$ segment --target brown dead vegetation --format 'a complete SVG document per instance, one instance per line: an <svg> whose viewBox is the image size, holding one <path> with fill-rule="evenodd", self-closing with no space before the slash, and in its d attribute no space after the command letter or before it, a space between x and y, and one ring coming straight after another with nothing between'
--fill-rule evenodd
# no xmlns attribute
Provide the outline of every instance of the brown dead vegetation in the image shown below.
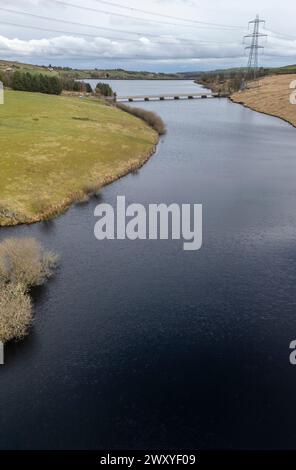
<svg viewBox="0 0 296 470"><path fill-rule="evenodd" d="M48 251L44 251L40 243L36 240L32 238L24 238L22 239L13 238L7 239L0 243L0 340L4 343L12 339L20 339L25 336L32 321L32 303L29 294L30 288L41 285L49 278L53 275L58 260L56 255L52 252Z"/></svg>
<svg viewBox="0 0 296 470"><path fill-rule="evenodd" d="M234 93L230 98L235 102L240 103L256 111L278 117L290 123L296 127L296 105L291 104L290 100L290 96L293 91L290 87L292 81L296 80L296 74L288 74L286 75L277 75L264 78L260 80L260 86L256 87L251 87L245 91Z"/></svg>

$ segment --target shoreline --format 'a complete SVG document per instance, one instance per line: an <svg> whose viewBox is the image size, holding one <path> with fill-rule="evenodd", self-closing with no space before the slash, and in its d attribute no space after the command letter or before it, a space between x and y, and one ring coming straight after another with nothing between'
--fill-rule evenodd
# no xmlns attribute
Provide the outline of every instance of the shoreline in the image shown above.
<svg viewBox="0 0 296 470"><path fill-rule="evenodd" d="M1 136L3 143L3 157L1 162L3 186L0 199L0 227L7 227L32 224L53 219L65 213L72 205L86 202L93 196L97 196L101 188L139 169L155 154L161 133L154 128L158 118L155 114L152 120L140 119L104 103L87 100L80 101L71 97L59 97L34 93L7 90L3 117L9 120L9 127L14 133L2 132Z"/></svg>
<svg viewBox="0 0 296 470"><path fill-rule="evenodd" d="M278 114L269 112L262 110L257 109L255 106L249 105L245 101L241 100L237 100L234 96L233 98L234 93L233 95L229 96L229 100L234 104L238 104L246 108L263 115L274 117L283 121L295 128L296 128L296 124L289 120L289 119L282 116Z"/></svg>
<svg viewBox="0 0 296 470"><path fill-rule="evenodd" d="M93 80L122 81L190 81L194 81L194 79L184 78L158 78L148 78L144 77L138 78L125 78L105 77L101 78L87 77L83 77L85 78L80 79L82 78L76 79L80 81L87 80Z"/></svg>
<svg viewBox="0 0 296 470"><path fill-rule="evenodd" d="M277 75L265 77L260 81L261 83L259 88L250 88L242 92L233 92L229 98L232 102L243 106L256 112L280 119L295 128L296 128L296 106L291 104L290 99L290 95L294 90L289 86L293 80L296 79L296 75L290 74L284 75Z"/></svg>
<svg viewBox="0 0 296 470"><path fill-rule="evenodd" d="M134 172L142 168L155 154L160 140L160 136L156 134L155 142L152 147L148 152L131 162L127 162L117 173L112 173L105 175L100 183L97 187L88 192L81 190L80 195L75 194L75 198L70 197L55 206L53 213L52 210L46 211L26 220L20 221L8 221L4 224L0 219L0 228L15 227L21 225L31 225L37 223L51 220L64 214L70 209L77 204L86 203L102 188L109 185Z"/></svg>
<svg viewBox="0 0 296 470"><path fill-rule="evenodd" d="M72 194L63 198L52 207L42 209L36 214L30 216L14 213L7 208L7 212L3 211L0 215L0 227L9 227L21 225L29 225L40 222L51 220L67 212L70 208L76 204L86 203L90 198L97 195L100 189L114 182L143 167L156 152L158 144L160 140L160 135L156 131L150 148L129 160L119 160L117 168L111 168L103 171L102 176L98 174L97 183L90 180L89 184ZM263 79L260 89L248 89L242 92L235 92L230 95L229 99L232 103L239 104L253 111L280 119L292 126L296 128L296 119L291 119L288 114L295 109L289 102L289 89L286 83L281 87L276 88L277 95L275 100L275 93L270 93L270 83L274 84L277 79L285 82L285 76L279 77L267 77ZM287 96L283 97L283 90ZM291 80L291 75L288 76L289 80ZM212 89L210 85L207 86Z"/></svg>
<svg viewBox="0 0 296 470"><path fill-rule="evenodd" d="M241 105L251 110L267 116L271 116L280 119L295 128L296 128L296 117L294 109L289 100L289 95L294 90L289 87L291 82L296 78L295 74L284 74L278 75L266 76L260 79L260 88L254 88L251 87L243 91L236 91L231 93L228 97L232 103ZM207 87L213 92L217 92L218 86L215 82L210 82L206 84L201 83L200 85ZM222 87L226 82L218 84Z"/></svg>

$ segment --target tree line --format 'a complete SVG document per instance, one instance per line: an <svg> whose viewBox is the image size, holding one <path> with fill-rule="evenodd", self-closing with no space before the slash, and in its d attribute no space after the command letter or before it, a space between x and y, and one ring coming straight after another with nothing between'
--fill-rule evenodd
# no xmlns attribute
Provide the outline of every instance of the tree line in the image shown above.
<svg viewBox="0 0 296 470"><path fill-rule="evenodd" d="M78 81L73 78L65 77L52 76L45 74L36 74L28 72L16 71L12 73L0 73L0 79L6 87L9 87L15 90L60 95L64 89L65 90L70 92L85 93L93 94L93 90L90 84L82 81ZM113 90L108 84L102 83L97 83L95 94L107 97L113 96Z"/></svg>
<svg viewBox="0 0 296 470"><path fill-rule="evenodd" d="M206 86L208 85L212 90L216 92L227 93L232 93L238 91L242 89L246 86L246 82L253 80L252 74L251 76L245 68L240 70L233 71L225 70L227 71L207 72L201 73L197 80L198 83L202 83ZM266 70L263 68L259 68L257 74L258 78L262 77L266 75Z"/></svg>
<svg viewBox="0 0 296 470"><path fill-rule="evenodd" d="M38 92L42 93L59 95L62 91L62 85L60 81L57 77L53 76L52 77L42 74L32 74L28 72L24 73L19 71L15 71L12 76L11 84L11 88L15 90L23 91Z"/></svg>
<svg viewBox="0 0 296 470"><path fill-rule="evenodd" d="M96 87L96 93L99 94L100 94L106 97L110 97L114 94L112 89L109 84L99 82Z"/></svg>

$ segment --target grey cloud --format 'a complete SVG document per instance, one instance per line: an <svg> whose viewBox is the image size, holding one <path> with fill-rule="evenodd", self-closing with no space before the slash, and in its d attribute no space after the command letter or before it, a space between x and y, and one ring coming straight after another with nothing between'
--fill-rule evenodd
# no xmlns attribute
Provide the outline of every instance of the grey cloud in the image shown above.
<svg viewBox="0 0 296 470"><path fill-rule="evenodd" d="M183 26L178 27L138 21L131 18L121 18L69 8L56 4L51 0L10 0L0 0L0 5L45 16L79 22L128 31L140 31L143 36L139 38L119 32L118 36L132 37L135 41L127 39L114 40L104 37L118 35L101 32L93 39L80 35L80 31L97 35L97 30L37 19L8 13L1 15L1 20L22 24L64 31L66 30L75 31L75 34L64 35L64 34L17 27L3 26L0 38L0 58L12 59L18 57L41 63L44 58L56 59L68 66L74 60L88 61L98 67L103 60L107 60L116 65L118 60L128 63L133 63L135 68L141 63L170 63L180 67L180 64L218 63L233 64L243 66L247 60L242 42L243 29L223 30L197 25L194 29ZM202 3L190 0L153 0L149 2L144 0L122 0L123 4L171 15L234 25L244 25L256 14L258 9L266 12L267 26L283 31L282 22L286 20L287 28L283 30L293 35L293 24L283 16L293 17L288 12L294 8L293 0L281 0L281 15L278 15L279 6L275 0L251 0L239 8L236 0L211 0ZM276 63L280 61L295 62L296 50L296 40L283 39L267 30L269 36L262 63ZM89 0L64 0L82 6L99 7L99 3ZM200 39L213 42L192 42ZM150 38L148 34L155 34L155 38ZM187 41L179 38L188 37Z"/></svg>

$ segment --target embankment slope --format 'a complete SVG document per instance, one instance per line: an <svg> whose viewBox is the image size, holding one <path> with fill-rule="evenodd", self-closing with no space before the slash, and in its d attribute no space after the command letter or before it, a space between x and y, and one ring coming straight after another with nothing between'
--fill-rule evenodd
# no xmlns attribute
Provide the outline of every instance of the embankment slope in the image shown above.
<svg viewBox="0 0 296 470"><path fill-rule="evenodd" d="M231 95L232 101L243 104L248 107L256 111L278 117L290 123L296 127L296 105L291 104L290 100L290 96L293 90L289 87L292 81L296 80L296 74L289 74L285 75L277 75L264 78L260 80L260 86L257 88L251 88L244 91L235 93Z"/></svg>

